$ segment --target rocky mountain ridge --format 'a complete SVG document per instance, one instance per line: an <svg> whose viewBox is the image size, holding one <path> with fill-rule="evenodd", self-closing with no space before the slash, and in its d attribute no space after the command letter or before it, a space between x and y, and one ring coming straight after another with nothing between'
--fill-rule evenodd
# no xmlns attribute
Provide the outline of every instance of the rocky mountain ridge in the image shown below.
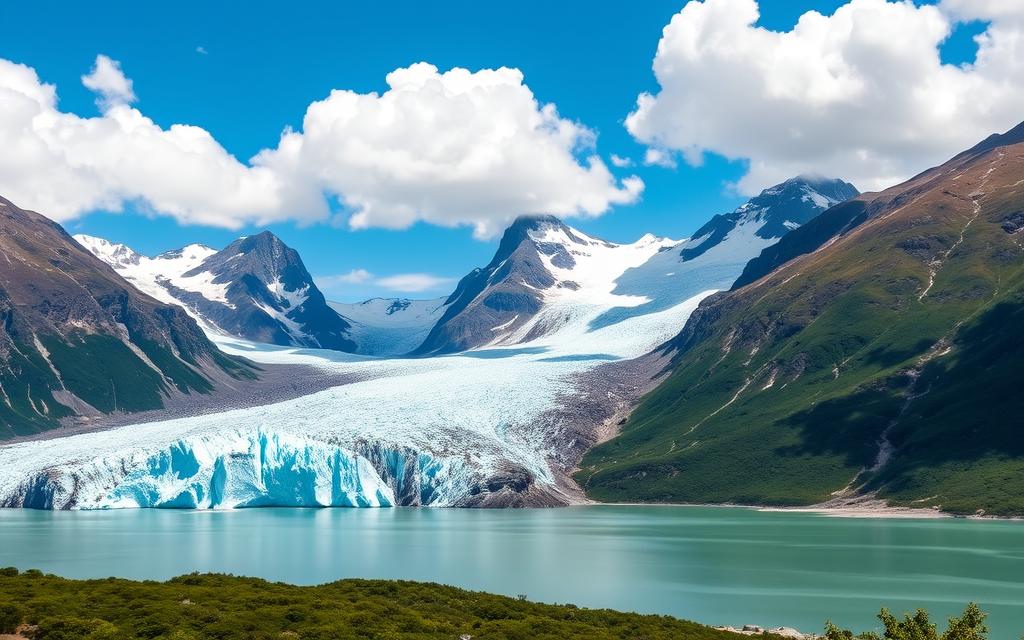
<svg viewBox="0 0 1024 640"><path fill-rule="evenodd" d="M225 356L203 335L196 323L179 308L159 302L137 290L71 238L59 225L34 212L24 210L0 197L0 395L0 434L6 437L29 434L59 426L65 420L120 411L128 412L159 408L171 394L211 393L218 378L253 376L253 370L243 361ZM131 255L122 252L118 258L131 261Z"/></svg>
<svg viewBox="0 0 1024 640"><path fill-rule="evenodd" d="M201 322L225 334L253 341L285 346L299 346L353 352L357 346L350 336L352 326L329 306L296 252L271 233L266 231L256 235L240 238L220 251L201 245L191 245L150 258L141 255L126 246L83 235L76 236L76 240L110 265L141 290L168 303L179 304Z"/></svg>
<svg viewBox="0 0 1024 640"><path fill-rule="evenodd" d="M782 505L826 503L871 495L899 505L971 514L977 511L1007 515L1024 514L1024 450L1019 437L1024 409L1015 390L1024 348L1019 328L1024 312L1024 130L1023 126L987 141L898 186L840 204L791 233L750 263L732 291L707 298L668 347L675 357L671 376L639 405L619 437L590 451L578 479L594 497L606 500L745 503Z"/></svg>

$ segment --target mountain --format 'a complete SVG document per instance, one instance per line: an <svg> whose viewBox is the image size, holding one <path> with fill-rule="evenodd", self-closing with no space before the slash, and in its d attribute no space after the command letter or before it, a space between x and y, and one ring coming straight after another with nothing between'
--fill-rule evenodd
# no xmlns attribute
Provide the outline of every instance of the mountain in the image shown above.
<svg viewBox="0 0 1024 640"><path fill-rule="evenodd" d="M644 356L675 334L707 290L736 279L742 264L724 274L717 264L702 272L703 258L687 262L670 277L652 272L646 291L622 296L614 292L623 272L634 271L678 243L646 236L631 244L594 243L580 248L574 256L578 288L545 292L545 306L520 332L545 325L544 335L525 344L518 342L437 358L352 358L317 350L265 350L227 343L225 347L272 366L305 364L310 375L322 375L338 382L332 387L267 404L253 404L226 411L177 416L147 423L0 448L0 505L63 509L147 507L226 508L253 506L540 506L571 503L583 497L568 477L583 452L635 397L662 363ZM395 301L366 304L365 314L398 318L416 307Z"/></svg>
<svg viewBox="0 0 1024 640"><path fill-rule="evenodd" d="M331 301L327 304L351 324L350 335L358 346L357 353L378 356L390 356L407 354L417 348L443 313L445 298L418 300L387 298L375 298L355 303L341 303Z"/></svg>
<svg viewBox="0 0 1024 640"><path fill-rule="evenodd" d="M1018 389L1024 366L1024 127L1018 127L898 186L836 206L788 235L752 262L734 290L706 298L668 348L675 354L670 376L637 407L616 438L590 451L576 477L594 498L620 501L720 502L791 505L880 498L894 504L966 513L1024 514L1024 406Z"/></svg>
<svg viewBox="0 0 1024 640"><path fill-rule="evenodd" d="M731 213L716 215L706 224L695 232L693 238L686 242L679 253L684 260L694 259L727 240L734 243L759 239L774 242L786 235L790 231L808 223L822 212L834 206L857 196L859 192L852 184L839 180L806 175L796 177L765 190Z"/></svg>
<svg viewBox="0 0 1024 640"><path fill-rule="evenodd" d="M423 342L414 352L418 355L457 352L494 343L508 336L528 322L541 308L544 302L544 292L556 288L578 289L579 284L570 279L560 280L554 271L571 273L576 264L574 254L592 245L610 245L582 234L572 229L553 216L519 217L504 233L494 258L486 267L475 269L461 280L452 294L445 300L443 313Z"/></svg>
<svg viewBox="0 0 1024 640"><path fill-rule="evenodd" d="M138 292L113 270L75 242L58 224L0 197L0 387L0 438L29 434L60 426L63 419L120 411L131 412L162 407L165 399L174 394L208 393L214 389L214 380L227 373L235 377L252 377L249 365L221 354L181 309L162 303ZM131 262L133 256L120 252L119 259Z"/></svg>
<svg viewBox="0 0 1024 640"><path fill-rule="evenodd" d="M598 261L588 260L603 248L621 246L590 237L551 216L520 217L505 231L492 262L464 277L444 304L443 314L414 354L423 355L456 352L486 345L533 340L557 328L562 321L552 318L531 322L548 303L573 296L580 303L582 296L567 293L580 290L591 274L604 268ZM716 216L697 231L693 238L678 244L648 236L650 241L662 243L663 255L628 270L619 281L614 293L629 295L648 291L653 281L663 281L666 286L684 286L677 281L688 276L689 269L680 270L680 264L702 258L704 264L717 264L722 275L728 275L728 282L707 281L708 287L728 287L744 264L758 253L833 205L857 195L855 187L840 180L801 176L772 187L731 213ZM610 292L600 291L594 295L605 295Z"/></svg>
<svg viewBox="0 0 1024 640"><path fill-rule="evenodd" d="M650 352L674 337L703 298L731 286L747 262L773 239L733 233L698 257L683 259L681 242L649 235L624 245L593 238L550 217L521 218L507 230L492 264L465 277L453 295L438 301L372 300L360 305L339 305L361 350L399 351L426 333L434 354L480 346L441 358L349 358L316 351L233 349L267 365L314 363L316 372L338 382L326 389L259 406L176 417L148 423L143 430L130 426L0 449L0 505L57 508L308 506L428 505L433 506L544 506L577 502L584 497L570 476L588 447L605 437L669 361ZM192 246L173 259L184 261L176 287L217 292L215 276L204 269L213 251ZM139 274L147 262L126 251L106 249ZM172 293L151 277L164 296Z"/></svg>
<svg viewBox="0 0 1024 640"><path fill-rule="evenodd" d="M254 341L287 346L313 347L351 352L357 348L350 336L351 325L329 306L303 264L299 254L271 233L266 231L256 235L240 238L221 251L195 244L151 258L139 254L123 245L84 235L74 236L77 241L111 266L140 290L167 303L180 305L201 322L223 333Z"/></svg>

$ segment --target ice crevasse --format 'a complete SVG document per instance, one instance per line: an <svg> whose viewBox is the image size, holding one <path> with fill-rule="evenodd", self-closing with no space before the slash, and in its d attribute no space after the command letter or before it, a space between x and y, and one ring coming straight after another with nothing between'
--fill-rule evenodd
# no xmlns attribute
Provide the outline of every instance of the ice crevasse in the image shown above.
<svg viewBox="0 0 1024 640"><path fill-rule="evenodd" d="M179 440L162 449L94 459L73 471L50 468L24 480L16 490L0 498L2 506L47 509L89 509L145 507L219 509L270 506L316 507L340 506L357 507L386 507L402 505L450 506L478 479L456 459L440 460L419 451L361 442L356 450L293 434L261 430L199 436Z"/></svg>

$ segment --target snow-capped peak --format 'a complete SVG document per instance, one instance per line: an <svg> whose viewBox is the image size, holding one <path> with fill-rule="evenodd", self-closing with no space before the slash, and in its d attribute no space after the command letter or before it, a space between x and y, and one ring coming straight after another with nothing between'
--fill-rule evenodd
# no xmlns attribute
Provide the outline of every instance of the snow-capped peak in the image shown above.
<svg viewBox="0 0 1024 640"><path fill-rule="evenodd" d="M617 244L593 237L551 216L527 216L518 218L505 232L492 262L482 269L475 269L462 279L445 303L444 313L415 353L426 354L459 351L489 345L514 343L550 334L572 321L570 317L583 318L576 311L601 305L628 307L643 303L646 298L614 294L616 278L628 269L638 267L658 252L678 243L648 235L631 244Z"/></svg>
<svg viewBox="0 0 1024 640"><path fill-rule="evenodd" d="M806 223L828 208L858 195L857 189L852 185L840 180L811 175L802 175L768 188L729 214L717 215L695 233L692 239L685 243L681 251L682 260L691 260L713 249L719 252L728 251L730 245L737 245L736 251L747 251L759 244L766 246L775 242L789 231Z"/></svg>
<svg viewBox="0 0 1024 640"><path fill-rule="evenodd" d="M137 265L143 256L124 244L111 242L105 239L84 234L77 234L73 236L76 241L93 254L111 266L120 265L126 266Z"/></svg>
<svg viewBox="0 0 1024 640"><path fill-rule="evenodd" d="M266 232L237 240L221 251L199 244L192 244L151 258L98 238L82 237L78 242L109 264L138 289L161 301L182 306L211 334L225 334L257 341L283 345L309 346L350 351L356 347L348 338L349 325L328 306L303 265L297 253L272 234Z"/></svg>

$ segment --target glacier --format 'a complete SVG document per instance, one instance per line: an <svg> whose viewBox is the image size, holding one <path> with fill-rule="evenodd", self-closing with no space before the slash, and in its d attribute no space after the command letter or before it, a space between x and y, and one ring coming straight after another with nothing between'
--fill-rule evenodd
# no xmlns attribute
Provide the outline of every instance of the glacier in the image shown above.
<svg viewBox="0 0 1024 640"><path fill-rule="evenodd" d="M461 462L437 460L425 453L363 444L358 452L342 446L286 433L258 430L185 438L157 451L140 450L128 455L99 457L69 473L52 470L26 478L15 493L19 498L3 505L43 509L92 509L142 507L203 509L245 508L262 506L331 507L450 506L465 493L474 476Z"/></svg>
<svg viewBox="0 0 1024 640"><path fill-rule="evenodd" d="M576 461L563 454L575 426L563 410L587 391L583 376L611 362L624 362L646 355L678 333L702 298L730 286L750 257L762 248L738 231L735 243L724 242L693 261L678 260L679 242L646 236L633 244L603 243L587 254L576 254L571 274L550 263L544 266L577 287L544 290L544 307L530 323L478 350L431 358L383 358L314 349L265 345L210 333L224 351L264 364L294 363L346 374L352 382L282 402L203 415L150 422L0 446L0 502L1 506L52 509L103 509L145 507L203 509L225 509L264 506L381 507L412 505L436 507L488 505L481 500L506 493L530 494L542 504L568 504L583 499L568 478ZM626 404L636 399L626 396L608 400Z"/></svg>

